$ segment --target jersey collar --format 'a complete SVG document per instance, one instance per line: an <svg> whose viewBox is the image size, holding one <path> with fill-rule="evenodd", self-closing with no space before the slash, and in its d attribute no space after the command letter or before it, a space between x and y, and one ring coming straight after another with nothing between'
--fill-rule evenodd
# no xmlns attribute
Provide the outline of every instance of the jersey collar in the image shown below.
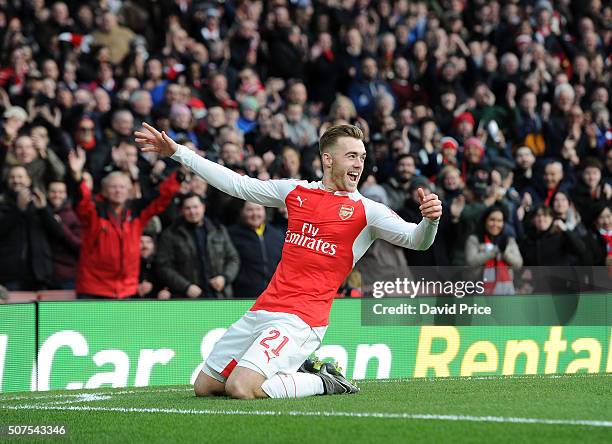
<svg viewBox="0 0 612 444"><path fill-rule="evenodd" d="M335 196L346 196L350 198L351 200L355 201L359 201L361 198L361 194L357 191L352 192L342 191L337 191L333 192L334 197ZM321 180L316 183L318 184L318 188L326 192L331 193L331 191L327 191Z"/></svg>

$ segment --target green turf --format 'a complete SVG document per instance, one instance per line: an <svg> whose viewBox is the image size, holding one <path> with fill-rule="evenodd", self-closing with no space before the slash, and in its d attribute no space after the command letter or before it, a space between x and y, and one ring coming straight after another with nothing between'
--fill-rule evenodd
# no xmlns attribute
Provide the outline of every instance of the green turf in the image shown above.
<svg viewBox="0 0 612 444"><path fill-rule="evenodd" d="M612 442L612 375L578 375L553 377L523 377L472 379L417 379L397 381L362 381L360 394L349 396L323 396L293 400L271 400L239 401L222 398L211 399L195 398L188 387L159 387L132 389L114 389L14 394L0 396L0 424L65 424L69 430L68 440L76 442L131 442L292 443L330 443L485 442ZM607 426L563 424L534 424L460 421L379 417L302 416L307 412L314 416L317 412L374 413L387 414L391 413L509 417L572 420L606 421ZM91 408L173 409L179 412L137 412L95 411ZM86 400L73 396L80 393L92 393L109 396L108 399ZM272 417L248 413L263 411L279 412ZM220 413L228 410L244 412L240 415ZM21 410L6 409L7 406L27 406ZM48 398L59 393L68 396ZM195 414L202 410L212 411L205 414ZM38 410L50 407L61 410Z"/></svg>

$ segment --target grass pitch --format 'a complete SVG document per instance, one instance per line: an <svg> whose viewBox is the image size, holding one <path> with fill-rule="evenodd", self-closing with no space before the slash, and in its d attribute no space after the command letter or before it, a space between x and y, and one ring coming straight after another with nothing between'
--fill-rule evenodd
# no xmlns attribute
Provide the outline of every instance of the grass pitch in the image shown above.
<svg viewBox="0 0 612 444"><path fill-rule="evenodd" d="M612 375L576 375L570 376L455 378L361 381L359 395L323 396L293 400L271 400L240 401L223 398L195 398L189 386L26 393L0 396L0 423L5 440L8 424L66 425L67 435L52 440L92 443L103 442L146 442L267 443L308 443L483 442L612 442Z"/></svg>

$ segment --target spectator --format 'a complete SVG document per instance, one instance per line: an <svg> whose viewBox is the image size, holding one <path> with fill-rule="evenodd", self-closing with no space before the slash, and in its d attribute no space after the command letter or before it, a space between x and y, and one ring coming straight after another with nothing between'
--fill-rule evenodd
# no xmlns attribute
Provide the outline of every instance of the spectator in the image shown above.
<svg viewBox="0 0 612 444"><path fill-rule="evenodd" d="M168 136L190 142L196 145L200 144L197 136L193 130L193 118L192 111L185 105L176 103L171 106L170 113L170 118L171 126L168 132Z"/></svg>
<svg viewBox="0 0 612 444"><path fill-rule="evenodd" d="M597 101L592 104L591 109L593 115L592 119L593 123L590 124L587 129L587 134L590 140L591 148L593 148L593 139L595 140L597 152L597 156L601 159L603 152L610 152L612 147L612 127L610 124L610 113L606 107L605 102L597 102Z"/></svg>
<svg viewBox="0 0 612 444"><path fill-rule="evenodd" d="M264 37L268 44L270 57L269 58L269 75L273 77L278 77L283 79L298 78L302 78L306 59L305 37L301 32L300 28L291 24L287 8L283 6L276 6L273 11L274 23L272 29L266 32Z"/></svg>
<svg viewBox="0 0 612 444"><path fill-rule="evenodd" d="M609 205L600 205L595 213L595 218L586 239L586 247L590 254L591 264L595 266L602 266L604 265L608 267L608 277L612 279L612 212Z"/></svg>
<svg viewBox="0 0 612 444"><path fill-rule="evenodd" d="M112 160L112 148L121 142L126 141L131 141L132 137L132 133L134 126L134 119L132 113L126 109L116 110L112 115L111 127L106 130L102 137L104 141L95 145L95 149L90 149L87 154L87 161L88 167L96 180L99 180L103 174L103 168ZM87 124L83 126L87 127Z"/></svg>
<svg viewBox="0 0 612 444"><path fill-rule="evenodd" d="M166 288L160 289L154 265L156 252L156 232L149 230L145 230L142 235L140 241L140 269L138 289L138 297L145 298L170 299L171 294Z"/></svg>
<svg viewBox="0 0 612 444"><path fill-rule="evenodd" d="M466 112L461 113L454 118L453 124L455 131L455 137L460 144L464 144L470 138L474 136L474 128L476 123L474 118L472 114L466 111Z"/></svg>
<svg viewBox="0 0 612 444"><path fill-rule="evenodd" d="M291 145L287 145L282 149L279 157L280 161L279 170L276 176L279 178L283 178L302 179L300 154L298 150Z"/></svg>
<svg viewBox="0 0 612 444"><path fill-rule="evenodd" d="M589 231L600 206L609 204L609 187L612 183L612 132L610 128L610 72L606 65L609 5L596 0L583 7L565 2L469 2L444 0L439 8L427 8L426 2L344 2L338 7L320 2L159 2L148 11L132 2L103 2L100 12L87 2L39 1L6 3L0 15L5 24L0 81L0 174L7 174L12 165L25 164L37 189L47 189L50 181L62 180L70 150L79 145L88 154L84 181L95 183L96 194L102 177L111 170L129 171L133 180L132 192L150 200L158 184L174 169L172 160L134 154L132 130L149 119L216 162L230 163L236 171L264 179L271 177L320 178L321 168L315 140L330 124L347 122L363 128L368 154L365 174L385 187L393 204L392 184L406 153L416 155L416 175L426 176L444 192L453 235L447 245L453 262L461 265L466 238L474 234L481 214L496 202L507 210L506 228L519 240L529 230L534 206L569 194ZM231 225L236 223L241 202L228 202L211 190L207 216ZM583 171L590 157L606 163L600 169L601 183L596 185L597 173ZM163 226L171 226L178 212L173 206L163 216ZM23 136L32 138L34 149L14 146ZM513 178L508 169L511 149L517 163ZM283 226L287 220L278 209L274 220ZM571 213L557 216L571 226ZM583 259L592 263L594 249ZM192 191L190 182L180 192Z"/></svg>
<svg viewBox="0 0 612 444"><path fill-rule="evenodd" d="M322 32L318 35L317 42L311 47L310 62L308 67L310 83L311 98L315 103L319 103L323 112L327 112L336 95L338 81L340 74L338 55L334 52L332 36L327 32Z"/></svg>
<svg viewBox="0 0 612 444"><path fill-rule="evenodd" d="M602 205L609 204L612 199L612 186L604 182L602 178L602 171L603 167L600 161L595 158L586 158L583 162L581 168L580 179L573 191L572 196L578 210L583 219L590 225L595 219L595 211Z"/></svg>
<svg viewBox="0 0 612 444"><path fill-rule="evenodd" d="M53 261L53 279L50 288L65 289L75 289L77 266L81 242L81 225L68 197L66 182L52 180L47 187L47 200L49 204L49 209L53 214L53 222L49 224L49 240Z"/></svg>
<svg viewBox="0 0 612 444"><path fill-rule="evenodd" d="M451 89L446 89L441 92L440 99L440 105L435 108L435 119L438 124L443 134L453 134L453 126L456 115L460 114L464 107L460 107L457 101L457 97L455 91Z"/></svg>
<svg viewBox="0 0 612 444"><path fill-rule="evenodd" d="M230 226L228 231L233 243L240 255L240 270L233 284L234 293L236 297L245 298L257 298L267 286L280 260L284 241L284 233L280 230L266 222L266 212L263 206L250 202L245 202L240 214L240 223Z"/></svg>
<svg viewBox="0 0 612 444"><path fill-rule="evenodd" d="M604 182L609 185L612 186L612 149L611 149L607 152L605 160L605 168L603 174L604 178Z"/></svg>
<svg viewBox="0 0 612 444"><path fill-rule="evenodd" d="M0 145L3 149L3 151L0 155L0 160L2 160L4 156L13 144L23 126L28 120L28 114L23 108L16 106L11 106L3 112L4 120L0 132Z"/></svg>
<svg viewBox="0 0 612 444"><path fill-rule="evenodd" d="M101 19L101 24L100 29L92 33L93 43L97 45L103 46L108 48L110 53L110 61L115 65L120 64L128 53L131 40L135 37L135 33L128 28L118 25L116 16L112 11L108 10L103 12Z"/></svg>
<svg viewBox="0 0 612 444"><path fill-rule="evenodd" d="M453 200L459 197L463 197L463 192L465 186L461 178L460 170L452 165L446 165L441 171L438 178L439 184L439 189L443 202L446 206L450 206Z"/></svg>
<svg viewBox="0 0 612 444"><path fill-rule="evenodd" d="M572 262L572 255L576 257L583 257L585 250L584 243L579 239L577 235L568 229L566 224L560 219L555 220L552 208L548 206L540 206L534 213L532 221L532 227L528 232L527 236L521 243L521 251L525 265L536 266L546 265L569 266Z"/></svg>
<svg viewBox="0 0 612 444"><path fill-rule="evenodd" d="M548 206L551 204L551 200L554 194L559 191L567 191L571 186L569 181L565 180L563 166L560 161L551 161L545 165L543 179L542 183L537 183L535 186L526 188L525 192L530 194L530 195L535 205L543 204Z"/></svg>
<svg viewBox="0 0 612 444"><path fill-rule="evenodd" d="M522 146L516 150L515 157L516 167L514 173L514 186L518 192L522 194L524 192L528 189L535 189L538 185L536 181L535 167L536 159L531 148L526 146Z"/></svg>
<svg viewBox="0 0 612 444"><path fill-rule="evenodd" d="M456 224L451 224L451 214L448 210L448 205L444 204L444 208L443 215L439 223L437 236L432 245L428 250L422 251L404 249L403 253L411 270L420 277L436 279L431 273L428 273L427 267L447 266L450 265L449 247L454 241L453 237L456 230ZM435 190L434 185L425 178L417 176L410 183L407 196L402 207L398 211L398 215L408 222L419 223L421 219L420 210L420 201L418 195L418 188L422 188L426 196ZM418 266L418 271L413 268Z"/></svg>
<svg viewBox="0 0 612 444"><path fill-rule="evenodd" d="M340 121L342 121L350 123L354 123L357 117L357 113L354 105L352 101L347 96L338 95L335 100L332 104L330 108L329 117L329 121L335 124Z"/></svg>
<svg viewBox="0 0 612 444"><path fill-rule="evenodd" d="M488 169L487 160L485 156L485 149L480 139L476 137L471 137L465 141L463 153L463 157L461 166L462 172L462 178L467 181L472 177L477 170Z"/></svg>
<svg viewBox="0 0 612 444"><path fill-rule="evenodd" d="M507 234L504 227L506 218L504 208L493 206L485 211L475 234L469 236L465 245L465 254L467 266L479 267L479 274L484 282L486 294L511 295L515 293L514 282L514 271L522 267L523 260L518 246L515 239Z"/></svg>
<svg viewBox="0 0 612 444"><path fill-rule="evenodd" d="M121 299L134 296L138 293L138 281L140 265L140 238L147 223L153 216L160 213L165 209L180 186L175 173L168 177L160 186L159 196L150 202L134 202L129 199L132 184L129 178L122 172L112 172L102 180L101 199L97 200L90 189L83 180L83 167L85 163L85 153L81 149L70 154L69 161L72 178L78 185L76 211L83 227L82 245L78 265L76 292L79 297L117 298Z"/></svg>
<svg viewBox="0 0 612 444"><path fill-rule="evenodd" d="M17 165L10 168L7 175L7 191L0 196L0 283L10 291L20 291L45 289L49 285L52 274L51 254L46 231L50 224L54 222L53 217L46 207L47 203L44 193L39 190L32 189L32 180L23 166Z"/></svg>
<svg viewBox="0 0 612 444"><path fill-rule="evenodd" d="M430 117L425 117L419 122L420 130L420 139L414 148L418 161L418 166L423 176L430 178L436 175L441 167L442 163L442 155L440 152L440 139L435 120Z"/></svg>
<svg viewBox="0 0 612 444"><path fill-rule="evenodd" d="M131 93L129 100L130 105L134 118L135 127L141 127L142 123L151 121L151 114L153 106L153 100L149 91L142 89L137 89Z"/></svg>
<svg viewBox="0 0 612 444"><path fill-rule="evenodd" d="M394 176L391 177L382 185L386 192L387 197L385 200L389 202L389 206L396 211L403 207L406 200L409 195L409 190L411 181L416 174L416 162L414 156L410 154L403 154L398 157L396 161L396 170Z"/></svg>
<svg viewBox="0 0 612 444"><path fill-rule="evenodd" d="M205 216L206 204L200 196L190 193L184 197L181 206L181 216L172 226L165 230L160 239L156 260L156 268L161 284L167 287L174 297L203 298L233 298L232 284L236 278L240 265L240 258L224 226L215 224Z"/></svg>
<svg viewBox="0 0 612 444"><path fill-rule="evenodd" d="M375 107L376 99L384 93L392 94L391 90L385 82L378 79L378 69L376 61L373 57L368 56L362 60L360 74L352 84L349 89L348 94L352 101L359 115L363 116L368 122L373 116Z"/></svg>
<svg viewBox="0 0 612 444"><path fill-rule="evenodd" d="M516 107L513 97L510 102L510 106L514 114L514 130L517 143L523 145L531 150L534 155L540 156L544 154L546 150L546 146L542 126L542 119L540 115L537 111L537 97L535 93L531 91L527 91L520 97L519 107Z"/></svg>
<svg viewBox="0 0 612 444"><path fill-rule="evenodd" d="M410 273L404 256L403 249L389 243L381 239L376 239L364 255L354 267L361 275L366 291L368 285L372 285L374 281L378 280L393 279L397 277L409 277ZM361 192L363 196L385 205L389 205L385 190L379 185L375 184L361 189Z"/></svg>
<svg viewBox="0 0 612 444"><path fill-rule="evenodd" d="M568 133L568 116L575 101L575 92L572 86L568 83L559 83L554 90L554 106L551 112L550 105L542 106L542 119L545 125L544 126L547 151L547 156L559 156L564 139Z"/></svg>
<svg viewBox="0 0 612 444"><path fill-rule="evenodd" d="M296 103L287 105L286 113L287 123L285 127L285 136L296 146L302 148L315 144L318 139L316 130L313 125L309 122L308 118L304 115L302 106Z"/></svg>
<svg viewBox="0 0 612 444"><path fill-rule="evenodd" d="M393 80L390 81L390 87L397 101L397 107L402 109L408 106L412 105L413 101L417 98L417 94L413 86L410 81L410 69L408 61L403 57L399 57L394 60L393 67Z"/></svg>
<svg viewBox="0 0 612 444"><path fill-rule="evenodd" d="M38 151L32 139L29 135L21 135L15 139L13 149L7 156L5 170L2 176L6 176L7 168L17 165L25 167L32 182L32 187L38 190L44 190L47 182L51 180L61 180L65 172L65 168L62 162L52 150L48 150L46 144L40 145Z"/></svg>
<svg viewBox="0 0 612 444"><path fill-rule="evenodd" d="M207 88L204 93L204 100L209 108L216 107L220 107L224 109L235 105L236 102L233 100L228 90L228 80L226 75L220 72L214 72L210 74Z"/></svg>
<svg viewBox="0 0 612 444"><path fill-rule="evenodd" d="M339 82L339 86L342 92L346 95L349 86L355 78L356 79L360 69L360 62L364 56L368 55L367 51L363 48L363 38L361 32L357 29L353 27L347 31L343 48L343 50L340 55L341 77Z"/></svg>
<svg viewBox="0 0 612 444"><path fill-rule="evenodd" d="M257 114L259 106L257 101L254 97L248 96L243 99L240 105L241 111L241 116L238 121L237 124L238 129L246 135L254 131L257 125Z"/></svg>

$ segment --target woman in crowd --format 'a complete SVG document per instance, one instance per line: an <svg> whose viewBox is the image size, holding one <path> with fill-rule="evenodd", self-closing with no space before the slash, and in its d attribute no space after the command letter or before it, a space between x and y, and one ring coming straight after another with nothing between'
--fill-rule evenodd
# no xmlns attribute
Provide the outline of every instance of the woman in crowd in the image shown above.
<svg viewBox="0 0 612 444"><path fill-rule="evenodd" d="M467 266L479 267L479 274L484 282L486 294L493 294L510 295L515 293L513 270L520 269L523 263L523 259L515 239L504 232L505 224L507 216L503 208L494 205L485 211L477 228L476 234L469 235L465 245L465 254Z"/></svg>

